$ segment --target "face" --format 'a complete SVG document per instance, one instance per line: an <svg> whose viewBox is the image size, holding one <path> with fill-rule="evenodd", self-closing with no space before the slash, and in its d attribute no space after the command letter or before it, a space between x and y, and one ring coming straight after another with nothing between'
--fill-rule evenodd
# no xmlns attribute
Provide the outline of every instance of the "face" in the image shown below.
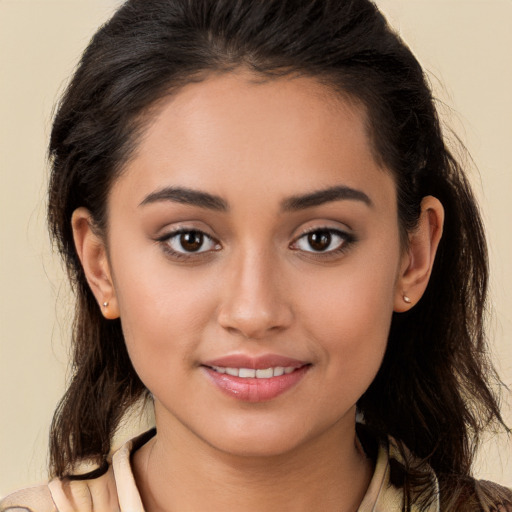
<svg viewBox="0 0 512 512"><path fill-rule="evenodd" d="M217 76L185 87L163 105L122 176L114 183L109 199L108 260L116 300L129 353L137 373L154 396L158 428L178 431L226 452L241 454L276 454L296 448L316 437L353 428L356 402L372 382L383 358L402 265L395 188L391 174L375 162L365 128L364 110L356 104L340 98L310 78L279 79L258 84L251 76L242 73Z"/></svg>

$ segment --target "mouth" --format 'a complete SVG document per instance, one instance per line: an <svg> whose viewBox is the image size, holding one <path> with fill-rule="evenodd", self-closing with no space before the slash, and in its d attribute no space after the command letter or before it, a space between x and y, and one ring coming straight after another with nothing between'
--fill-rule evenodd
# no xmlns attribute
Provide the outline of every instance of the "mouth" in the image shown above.
<svg viewBox="0 0 512 512"><path fill-rule="evenodd" d="M299 384L302 380L312 365L306 362L279 356L266 356L258 358L250 358L238 355L226 357L215 361L203 363L202 367L209 379L220 391L234 399L247 402L263 402L272 400Z"/></svg>
<svg viewBox="0 0 512 512"><path fill-rule="evenodd" d="M220 374L225 374L236 377L243 378L270 379L274 377L279 377L286 374L290 374L298 368L293 366L284 367L280 366L263 369L242 368L215 366L210 367L214 371Z"/></svg>

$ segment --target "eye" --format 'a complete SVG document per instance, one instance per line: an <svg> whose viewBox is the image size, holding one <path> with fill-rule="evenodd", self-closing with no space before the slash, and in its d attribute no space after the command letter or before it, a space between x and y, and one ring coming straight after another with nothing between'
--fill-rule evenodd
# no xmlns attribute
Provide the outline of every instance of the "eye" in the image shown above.
<svg viewBox="0 0 512 512"><path fill-rule="evenodd" d="M161 241L165 243L170 251L177 254L181 254L202 253L220 248L219 244L213 239L202 231L196 230L180 230L164 237Z"/></svg>
<svg viewBox="0 0 512 512"><path fill-rule="evenodd" d="M352 240L351 235L335 229L323 228L308 232L301 236L292 244L292 248L307 252L318 253L331 253L343 250Z"/></svg>

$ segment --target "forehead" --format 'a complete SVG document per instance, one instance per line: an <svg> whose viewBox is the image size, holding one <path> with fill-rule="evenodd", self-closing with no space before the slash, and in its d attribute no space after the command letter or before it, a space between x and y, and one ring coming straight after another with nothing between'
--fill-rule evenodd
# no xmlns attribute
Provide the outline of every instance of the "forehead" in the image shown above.
<svg viewBox="0 0 512 512"><path fill-rule="evenodd" d="M375 160L367 131L366 114L364 107L354 99L334 92L331 88L310 77L291 77L263 80L245 71L211 76L200 82L187 85L161 103L124 172L113 192L126 180L131 181L130 190L141 197L157 188L176 184L192 188L205 188L219 195L225 195L223 190L228 184L230 193L247 193L247 184L251 183L252 196L271 190L286 191L290 195L339 184L360 188L373 185L378 175L390 175L381 169Z"/></svg>
<svg viewBox="0 0 512 512"><path fill-rule="evenodd" d="M182 143L187 140L193 143L198 137L207 142L217 135L216 146L222 137L227 145L245 139L263 143L268 146L272 139L278 145L291 135L315 141L319 135L324 140L327 133L336 138L341 128L345 139L352 138L352 142L363 143L369 149L370 142L367 134L366 109L359 100L344 93L336 92L334 88L320 82L313 77L301 76L290 76L267 79L246 71L210 75L201 81L188 84L159 103L152 111L152 120L143 139L143 149L156 149L164 140ZM264 128L271 128L263 138ZM344 130L350 124L350 133Z"/></svg>

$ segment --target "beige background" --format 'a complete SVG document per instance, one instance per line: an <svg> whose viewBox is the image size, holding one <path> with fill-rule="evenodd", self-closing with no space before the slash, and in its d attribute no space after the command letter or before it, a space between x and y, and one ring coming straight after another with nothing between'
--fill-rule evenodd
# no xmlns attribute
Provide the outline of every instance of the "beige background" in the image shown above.
<svg viewBox="0 0 512 512"><path fill-rule="evenodd" d="M48 427L52 412L64 386L68 335L71 307L64 276L49 246L45 225L45 154L52 109L82 51L96 27L106 19L117 2L113 0L0 0L0 411L0 496L15 488L44 480ZM491 245L494 351L503 380L512 387L512 233L510 215L512 188L512 30L512 0L379 0L380 5L432 75L432 80L438 96L444 100L443 116L467 144L480 171L473 179L481 200ZM512 444L493 437L483 446L476 471L477 475L512 486ZM512 424L512 415L508 409L508 420Z"/></svg>

